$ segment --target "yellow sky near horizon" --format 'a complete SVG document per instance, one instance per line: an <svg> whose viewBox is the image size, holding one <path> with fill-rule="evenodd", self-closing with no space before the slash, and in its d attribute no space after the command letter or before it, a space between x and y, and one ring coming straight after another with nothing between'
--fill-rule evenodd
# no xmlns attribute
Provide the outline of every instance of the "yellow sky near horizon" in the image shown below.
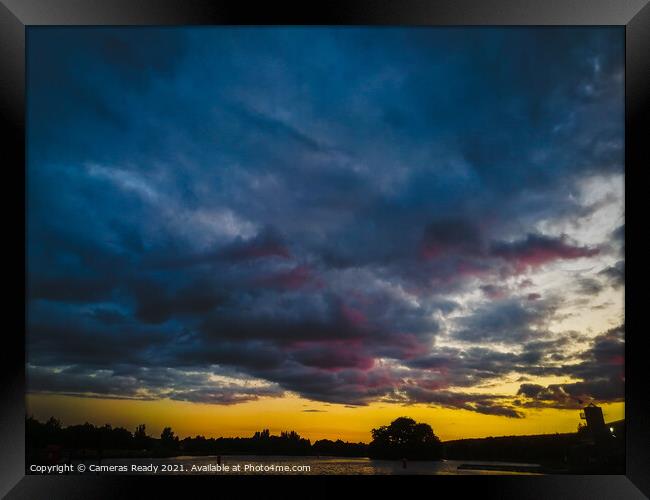
<svg viewBox="0 0 650 500"><path fill-rule="evenodd" d="M66 426L88 422L98 425L109 423L115 427L121 426L133 431L136 425L146 423L148 434L157 437L165 426L170 426L181 438L198 435L209 437L247 437L264 428L269 428L273 435L285 430L293 430L313 441L320 439L340 439L353 442L370 442L370 429L389 423L397 417L407 416L429 424L443 441L465 438L477 438L491 436L541 434L575 432L580 421L579 411L554 409L524 410L525 418L517 419L481 414L467 410L440 408L423 405L403 405L392 403L372 403L367 406L359 407L314 402L295 396L287 396L280 398L266 398L234 405L216 405L166 400L147 401L91 398L50 394L28 394L26 398L27 413L42 421L54 415ZM624 402L602 405L606 422L624 419Z"/></svg>

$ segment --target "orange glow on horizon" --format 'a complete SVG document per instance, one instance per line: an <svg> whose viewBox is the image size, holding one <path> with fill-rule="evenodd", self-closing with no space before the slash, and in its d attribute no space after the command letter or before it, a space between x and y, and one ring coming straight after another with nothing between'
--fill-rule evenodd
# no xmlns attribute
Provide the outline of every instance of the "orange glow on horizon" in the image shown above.
<svg viewBox="0 0 650 500"><path fill-rule="evenodd" d="M465 410L431 407L423 405L403 405L387 403L375 403L362 407L350 407L343 405L314 402L294 396L279 398L262 398L258 400L234 405L215 405L166 400L145 401L90 398L57 395L29 394L26 398L27 413L42 421L52 416L61 420L64 426L89 422L96 425L110 424L115 427L124 427L133 431L136 425L145 423L149 435L157 437L165 426L170 426L180 438L199 435L207 437L247 437L266 427L274 434L287 430L294 430L313 442L319 439L340 439L353 442L370 442L370 429L389 423L399 416L408 416L420 422L427 422L443 441L465 438L477 438L491 436L544 434L575 432L580 421L578 410L524 410L525 418L518 419L487 415ZM602 404L606 422L624 419L624 403Z"/></svg>

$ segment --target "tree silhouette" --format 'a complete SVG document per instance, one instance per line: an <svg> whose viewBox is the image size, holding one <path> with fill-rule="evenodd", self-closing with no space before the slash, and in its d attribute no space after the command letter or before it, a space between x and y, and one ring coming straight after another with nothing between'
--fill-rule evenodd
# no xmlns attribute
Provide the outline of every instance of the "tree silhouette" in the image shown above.
<svg viewBox="0 0 650 500"><path fill-rule="evenodd" d="M145 424L141 424L137 426L135 431L133 435L134 439L134 444L137 449L147 449L150 444L150 440L149 436L147 436L146 432L146 428Z"/></svg>
<svg viewBox="0 0 650 500"><path fill-rule="evenodd" d="M134 437L141 439L147 437L146 432L146 426L145 424L141 424L136 427L136 429L134 433Z"/></svg>
<svg viewBox="0 0 650 500"><path fill-rule="evenodd" d="M55 433L60 431L62 427L60 420L56 419L53 416L49 418L45 424L45 426L48 431L48 432Z"/></svg>
<svg viewBox="0 0 650 500"><path fill-rule="evenodd" d="M167 450L175 450L179 448L179 439L174 433L170 427L165 427L162 432L160 436L160 442L162 447Z"/></svg>
<svg viewBox="0 0 650 500"><path fill-rule="evenodd" d="M253 439L268 439L270 436L270 430L268 429L263 429L260 433L260 431L255 432Z"/></svg>
<svg viewBox="0 0 650 500"><path fill-rule="evenodd" d="M442 444L429 425L425 423L416 423L413 419L406 417L399 417L388 426L382 426L371 431L373 439L368 448L371 458L425 460L439 460L442 456Z"/></svg>

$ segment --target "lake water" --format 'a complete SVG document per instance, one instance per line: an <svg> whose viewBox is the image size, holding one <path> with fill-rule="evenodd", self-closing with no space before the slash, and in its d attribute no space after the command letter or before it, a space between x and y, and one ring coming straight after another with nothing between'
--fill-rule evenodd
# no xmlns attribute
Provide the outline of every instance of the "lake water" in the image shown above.
<svg viewBox="0 0 650 500"><path fill-rule="evenodd" d="M228 466L227 470L216 470L219 459L215 456L185 456L169 458L105 459L101 461L101 466L120 466L122 470L112 472L120 474L125 473L124 468L128 468L128 474L210 474L214 475L267 474L349 475L372 475L413 474L436 475L510 475L518 473L499 471L467 470L459 470L458 466L462 464L511 465L534 465L532 464L516 464L501 462L459 461L452 460L423 462L409 461L404 469L402 461L373 460L365 458L317 457L267 456L241 456L227 455L221 457L221 466ZM86 468L85 474L93 474L93 466L98 465L96 461L84 461ZM112 473L104 468L101 473Z"/></svg>

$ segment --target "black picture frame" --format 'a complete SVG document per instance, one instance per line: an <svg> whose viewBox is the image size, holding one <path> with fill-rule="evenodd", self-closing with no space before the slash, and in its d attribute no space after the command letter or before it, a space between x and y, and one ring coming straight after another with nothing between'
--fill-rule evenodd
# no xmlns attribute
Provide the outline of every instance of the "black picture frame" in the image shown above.
<svg viewBox="0 0 650 500"><path fill-rule="evenodd" d="M6 184L5 193L16 194L16 198L4 196L6 218L15 223L15 234L5 236L6 268L24 270L16 273L16 281L6 288L5 308L11 319L4 332L5 347L1 350L4 375L0 387L0 494L9 498L95 498L127 496L144 483L149 493L158 488L171 494L177 486L187 495L188 480L168 477L98 476L43 476L25 475L25 347L25 302L19 291L25 288L25 218L17 205L22 202L25 208L25 38L27 27L51 25L265 25L269 24L336 25L583 25L624 26L626 43L625 161L626 249L626 474L619 476L507 476L387 478L380 482L389 487L411 485L437 492L443 483L458 492L472 491L477 494L502 498L643 498L650 495L650 383L643 344L647 332L642 317L646 252L643 231L644 184L640 181L650 159L647 132L650 128L650 6L647 0L448 0L355 0L312 3L306 2L287 8L271 2L255 4L245 1L174 0L0 0L0 109L5 132L3 172L12 174ZM268 485L269 478L221 477L217 481L241 484L245 488ZM292 489L309 488L309 478L292 478ZM215 479L193 476L191 488L199 481L214 489ZM327 478L326 482L333 486L342 478ZM362 483L381 478L363 478Z"/></svg>

